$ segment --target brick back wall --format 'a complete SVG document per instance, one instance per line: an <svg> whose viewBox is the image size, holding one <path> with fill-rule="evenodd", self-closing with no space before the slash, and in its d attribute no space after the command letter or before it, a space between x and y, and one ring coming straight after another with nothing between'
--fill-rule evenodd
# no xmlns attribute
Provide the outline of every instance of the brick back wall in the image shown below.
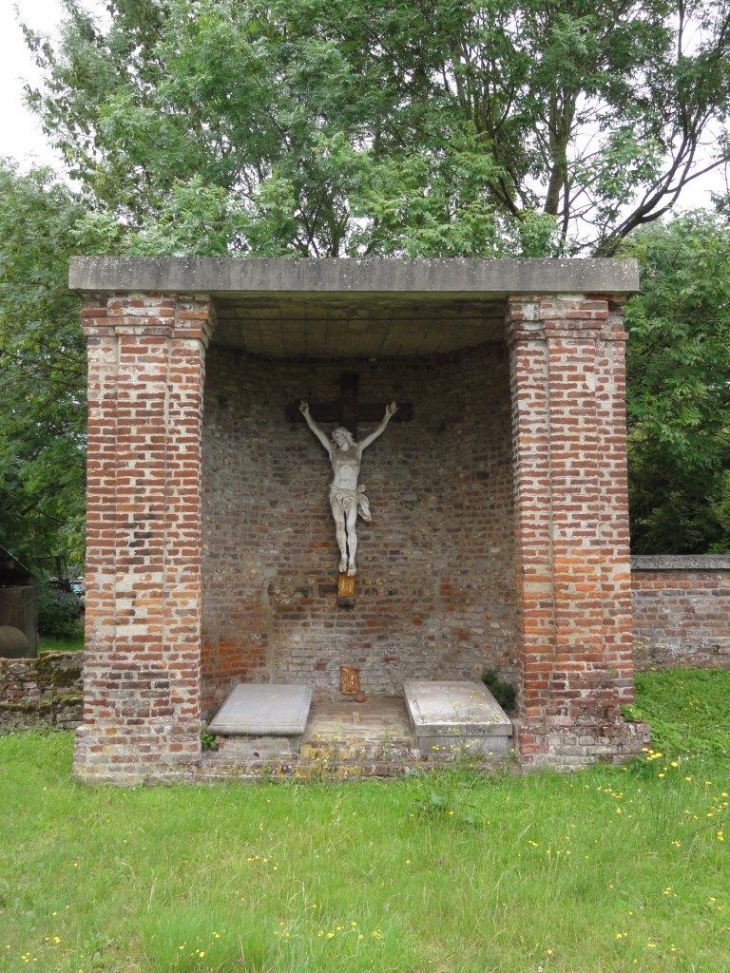
<svg viewBox="0 0 730 973"><path fill-rule="evenodd" d="M730 667L730 557L705 556L677 557L632 557L632 577L636 664L638 668L681 666Z"/></svg>
<svg viewBox="0 0 730 973"><path fill-rule="evenodd" d="M490 665L512 680L516 674L509 376L505 352L499 345L485 345L441 358L307 363L256 360L231 349L212 346L208 352L203 441L203 711L209 714L236 681L286 681L312 684L319 696L338 694L340 665L360 666L364 692L375 694L399 693L404 677L475 678ZM328 497L331 470L325 452L303 423L287 423L284 405L297 399L336 401L343 371L358 371L362 402L412 402L413 422L393 422L364 455L361 477L371 502L372 523L358 522L357 604L353 609L336 608L337 550ZM373 427L360 424L359 439Z"/></svg>

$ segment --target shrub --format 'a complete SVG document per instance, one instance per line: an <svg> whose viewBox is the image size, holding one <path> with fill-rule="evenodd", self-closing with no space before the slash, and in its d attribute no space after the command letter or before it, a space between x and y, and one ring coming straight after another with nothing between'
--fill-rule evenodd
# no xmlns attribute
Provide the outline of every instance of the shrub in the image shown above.
<svg viewBox="0 0 730 973"><path fill-rule="evenodd" d="M489 689L497 702L507 713L512 712L516 707L516 688L500 679L494 670L485 670L482 675L482 680Z"/></svg>
<svg viewBox="0 0 730 973"><path fill-rule="evenodd" d="M65 640L75 640L83 635L83 626L80 619L81 611L81 603L78 597L72 592L68 592L49 585L44 585L39 589L38 602L38 627L40 635Z"/></svg>

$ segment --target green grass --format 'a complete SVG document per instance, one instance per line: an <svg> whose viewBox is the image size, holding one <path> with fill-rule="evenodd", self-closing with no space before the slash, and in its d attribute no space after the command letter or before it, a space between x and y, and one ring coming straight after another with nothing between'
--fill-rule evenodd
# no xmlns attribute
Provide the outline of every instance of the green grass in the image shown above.
<svg viewBox="0 0 730 973"><path fill-rule="evenodd" d="M665 750L675 755L706 755L730 759L730 672L720 670L673 670L640 673L636 674L636 703L631 713L651 725L654 748Z"/></svg>
<svg viewBox="0 0 730 973"><path fill-rule="evenodd" d="M598 767L573 775L482 776L464 770L397 782L241 785L120 789L82 786L69 779L72 741L69 734L26 734L0 738L0 804L4 814L0 849L0 971L35 970L51 973L168 973L305 973L539 973L722 973L730 955L730 834L727 840L729 762L715 746L696 757L655 749L627 768ZM637 710L653 714L663 727L674 726L674 701L703 699L711 709L696 721L698 733L721 719L730 673L684 673L667 690L664 673L642 676ZM678 722L686 719L682 702Z"/></svg>
<svg viewBox="0 0 730 973"><path fill-rule="evenodd" d="M84 637L81 633L77 638L73 639L67 640L46 636L39 639L38 652L53 651L84 651Z"/></svg>

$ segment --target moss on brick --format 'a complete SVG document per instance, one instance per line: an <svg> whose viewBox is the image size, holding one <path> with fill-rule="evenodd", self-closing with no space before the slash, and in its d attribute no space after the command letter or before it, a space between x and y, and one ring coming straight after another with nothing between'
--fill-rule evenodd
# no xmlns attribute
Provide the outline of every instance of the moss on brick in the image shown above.
<svg viewBox="0 0 730 973"><path fill-rule="evenodd" d="M5 701L0 701L0 713L46 713L51 712L53 705L53 700L47 697L37 699L25 699L11 702Z"/></svg>
<svg viewBox="0 0 730 973"><path fill-rule="evenodd" d="M35 668L39 686L46 688L67 688L77 685L82 677L83 665L77 653L61 652L47 652L40 655L35 661ZM74 655L74 664L68 664L65 660Z"/></svg>
<svg viewBox="0 0 730 973"><path fill-rule="evenodd" d="M5 667L6 677L0 685L0 733L17 732L26 729L53 728L58 725L67 726L80 722L82 709L82 689L81 682L83 659L78 653L60 652L48 652L35 659L14 660L12 668Z"/></svg>

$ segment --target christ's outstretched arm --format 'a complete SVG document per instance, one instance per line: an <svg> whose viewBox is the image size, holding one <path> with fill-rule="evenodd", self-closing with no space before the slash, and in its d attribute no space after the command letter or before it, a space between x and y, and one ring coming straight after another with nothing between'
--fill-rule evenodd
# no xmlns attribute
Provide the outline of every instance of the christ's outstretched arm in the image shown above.
<svg viewBox="0 0 730 973"><path fill-rule="evenodd" d="M308 403L302 400L299 407L310 429L325 448L331 460L332 457L332 446L330 440L316 422L312 419L309 409Z"/></svg>
<svg viewBox="0 0 730 973"><path fill-rule="evenodd" d="M384 418L376 429L372 433L365 437L359 445L359 450L361 453L384 432L390 420L397 410L397 404L391 401L386 407Z"/></svg>

